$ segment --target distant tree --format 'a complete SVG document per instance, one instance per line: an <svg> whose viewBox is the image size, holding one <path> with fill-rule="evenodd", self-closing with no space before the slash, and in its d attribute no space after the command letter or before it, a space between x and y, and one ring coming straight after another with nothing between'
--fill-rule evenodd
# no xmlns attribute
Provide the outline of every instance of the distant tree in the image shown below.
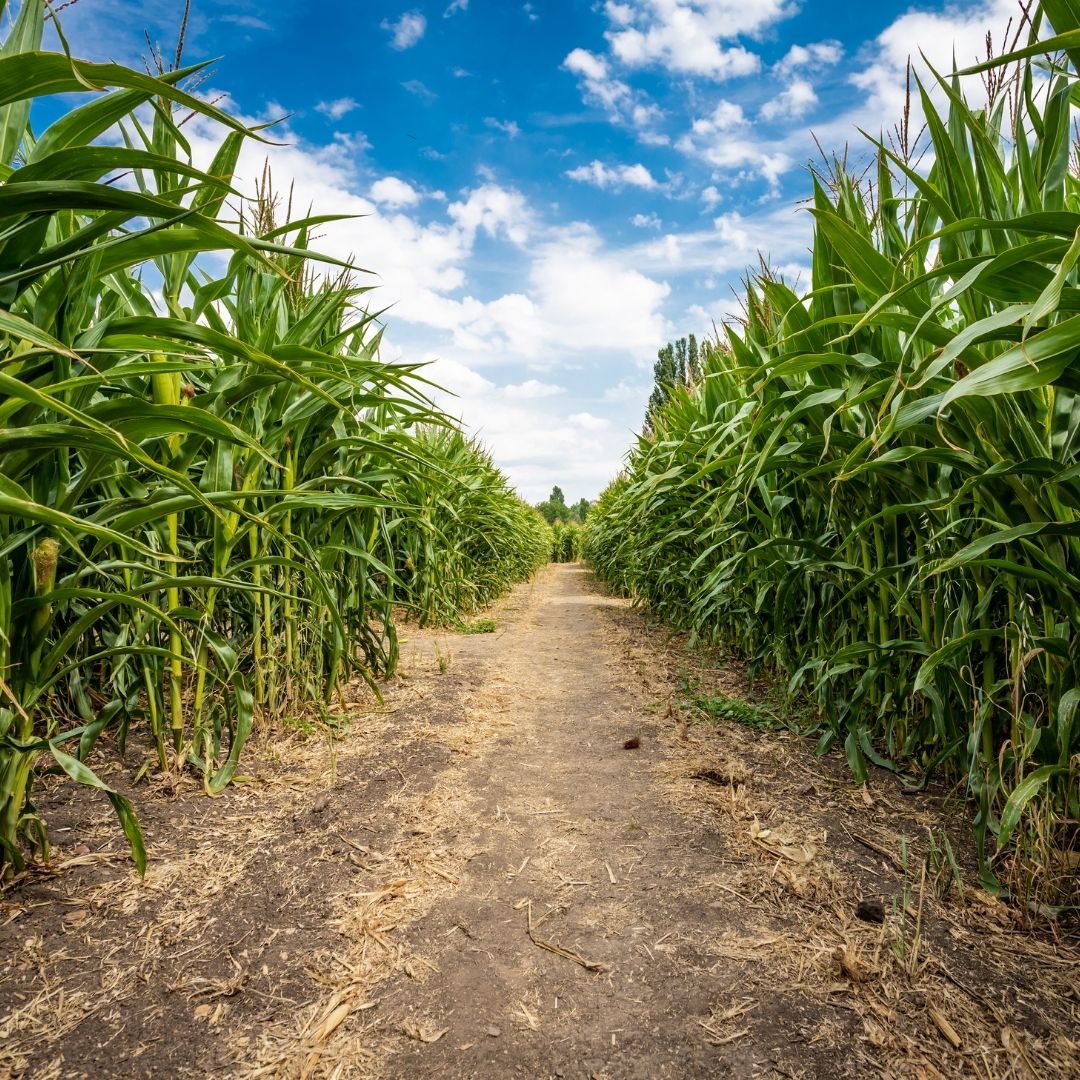
<svg viewBox="0 0 1080 1080"><path fill-rule="evenodd" d="M549 523L553 525L556 520L566 521L570 519L570 510L565 501L565 497L561 488L555 485L548 499L537 504L537 508Z"/></svg>
<svg viewBox="0 0 1080 1080"><path fill-rule="evenodd" d="M674 388L682 386L696 387L702 377L702 352L693 334L659 348L654 369L654 386L650 396L644 423L646 432L652 432L654 428L654 417L670 398Z"/></svg>
<svg viewBox="0 0 1080 1080"><path fill-rule="evenodd" d="M548 499L536 504L536 507L550 524L560 521L566 523L575 522L579 524L583 523L591 505L588 499L583 498L571 505L566 504L565 496L562 489L555 485Z"/></svg>

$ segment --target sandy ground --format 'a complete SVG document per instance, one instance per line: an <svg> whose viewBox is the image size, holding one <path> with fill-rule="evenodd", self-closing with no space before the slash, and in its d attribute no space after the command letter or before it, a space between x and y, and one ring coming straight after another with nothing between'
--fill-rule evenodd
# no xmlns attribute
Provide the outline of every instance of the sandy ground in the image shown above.
<svg viewBox="0 0 1080 1080"><path fill-rule="evenodd" d="M685 705L687 683L737 696L747 689L737 667L697 658L623 602L604 595L578 566L558 566L496 605L494 634L406 633L402 677L389 684L382 709L358 694L340 710L349 728L336 739L268 736L249 756L245 781L210 800L186 777L129 786L142 760L117 761L105 747L95 767L132 796L148 833L152 861L144 882L135 878L114 824L93 796L65 785L48 786L39 801L57 846L51 869L19 882L0 902L0 1074L22 1077L899 1077L1080 1077L1080 952L1066 928L1025 930L1011 911L976 886L962 810L938 794L904 795L886 773L861 790L838 761L815 759L803 740L735 725L698 723ZM961 867L959 880L936 855L950 835Z"/></svg>

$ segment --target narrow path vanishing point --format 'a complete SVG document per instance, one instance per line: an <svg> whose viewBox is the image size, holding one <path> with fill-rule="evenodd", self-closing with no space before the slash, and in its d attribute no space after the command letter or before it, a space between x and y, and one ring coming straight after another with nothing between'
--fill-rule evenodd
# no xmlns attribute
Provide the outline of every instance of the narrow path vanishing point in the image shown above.
<svg viewBox="0 0 1080 1080"><path fill-rule="evenodd" d="M1075 951L1053 959L1066 967L1041 971L1042 991L1026 984L1016 954L999 967L998 942L979 925L945 918L933 926L927 902L922 959L899 954L885 928L853 918L862 895L903 895L904 881L897 873L898 833L916 837L929 821L940 825L940 805L896 806L859 790L841 764L816 761L804 741L731 727L690 734L670 706L678 656L649 644L642 615L598 593L581 566L555 566L540 576L525 614L499 638L469 650L483 671L468 700L478 719L496 709L509 726L468 761L455 786L467 794L453 844L480 853L469 860L457 888L408 934L407 945L435 972L421 985L399 979L384 996L395 1016L384 1069L387 1076L604 1078L962 1076L1080 1075L1080 1045L1061 1034L1080 1017ZM1054 1049L1041 1058L1019 1033L1026 1025ZM998 1007L974 990L958 996L961 974L1000 1001ZM1045 1004L1057 991L1066 988L1056 1026ZM919 980L904 973L931 959L941 966ZM728 671L726 690L739 694L743 679ZM877 866L864 843L877 835Z"/></svg>
<svg viewBox="0 0 1080 1080"><path fill-rule="evenodd" d="M606 604L622 606L582 588L583 569L564 564L541 577L526 617L487 650L485 683L474 696L473 710L498 702L510 725L502 738L471 759L463 780L471 798L457 843L484 853L470 860L459 888L418 929L414 941L439 973L403 998L404 1008L422 1030L450 1029L436 1044L402 1039L387 1071L392 1075L685 1077L716 1075L722 1063L745 1058L739 1049L718 1053L694 1021L738 986L711 973L687 942L712 920L703 880L716 873L716 861L695 848L684 819L658 802L650 774L656 723L644 713L642 699L620 680L609 631L597 612ZM636 736L644 747L627 750L623 744Z"/></svg>
<svg viewBox="0 0 1080 1080"><path fill-rule="evenodd" d="M0 1076L54 1080L70 1077L233 1077L264 1080L557 1077L591 1080L736 1077L1053 1080L1080 1077L1080 956L1073 941L1024 936L1006 907L975 887L965 822L944 815L940 796L900 796L895 779L880 773L867 791L855 786L841 761L815 758L806 740L731 724L686 726L677 707L683 674L707 692L741 693L744 677L690 656L625 602L601 595L582 567L551 566L496 607L497 632L471 635L412 630L403 645L403 678L391 682L382 711L352 701L350 731L332 746L277 735L249 753L247 781L208 801L182 776L154 795L130 785L139 761L104 758L94 766L137 801L152 859L145 881L135 880L116 830L89 793L46 784L38 801L57 836L80 837L79 849L58 848L57 872L0 899ZM946 823L965 869L962 901L937 872L921 873L929 833ZM884 901L883 922L855 918L860 899Z"/></svg>

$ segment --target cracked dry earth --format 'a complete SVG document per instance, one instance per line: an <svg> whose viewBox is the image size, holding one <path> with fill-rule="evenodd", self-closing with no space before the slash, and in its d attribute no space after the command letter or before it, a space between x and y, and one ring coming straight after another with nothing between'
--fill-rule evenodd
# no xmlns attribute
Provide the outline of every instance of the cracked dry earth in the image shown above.
<svg viewBox="0 0 1080 1080"><path fill-rule="evenodd" d="M552 566L495 607L496 633L468 635L412 630L403 636L403 677L387 687L385 708L349 702L350 731L332 745L277 737L252 750L247 782L210 801L182 780L152 793L130 784L140 762L103 758L94 767L136 800L153 858L144 883L133 878L115 830L89 795L57 784L38 800L58 844L53 870L18 885L0 905L0 1074L21 1077L572 1077L577 1078L760 1077L1080 1077L1080 968L1075 940L1064 931L1028 933L1008 908L976 887L964 816L938 795L900 796L895 779L880 773L866 791L855 786L839 761L815 759L803 739L731 726L687 724L680 706L679 678L736 696L746 688L739 671L693 656L625 603L602 594L580 566ZM961 883L940 879L926 836L952 834L962 866ZM867 897L883 902L884 922L859 921L854 910Z"/></svg>

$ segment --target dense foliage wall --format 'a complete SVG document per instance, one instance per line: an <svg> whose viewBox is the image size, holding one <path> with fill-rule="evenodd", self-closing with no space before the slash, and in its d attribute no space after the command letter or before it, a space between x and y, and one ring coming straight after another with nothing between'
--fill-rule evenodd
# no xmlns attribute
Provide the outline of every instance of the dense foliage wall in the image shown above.
<svg viewBox="0 0 1080 1080"><path fill-rule="evenodd" d="M917 90L927 120L925 166L887 145L876 145L876 167L864 181L835 170L812 184L813 284L802 297L767 271L749 280L744 321L708 349L699 387L675 389L630 454L625 472L601 497L587 522L587 556L601 575L707 641L727 643L773 674L790 697L811 701L823 720L822 750L841 746L856 777L866 779L868 760L919 780L936 768L962 781L976 808L975 827L986 881L1011 875L1013 889L1057 903L1080 904L1077 870L1080 847L1080 282L1080 182L1071 163L1080 28L1068 3L1043 5L1061 35L989 66L986 107L969 105L955 76ZM1031 37L1052 35L1039 14Z"/></svg>
<svg viewBox="0 0 1080 1080"><path fill-rule="evenodd" d="M0 789L0 878L23 866L27 847L46 849L46 832L31 800L34 779L47 767L103 790L118 811L140 868L145 854L131 806L92 774L84 761L104 731L114 733L122 751L132 730L146 738L161 768L196 768L211 792L229 783L256 717L326 701L354 675L372 681L395 665L394 608L406 604L428 620L446 621L487 601L547 560L552 540L545 521L516 497L488 456L429 404L416 368L379 360L379 332L362 307L364 287L350 269L310 250L308 229L331 218L282 221L268 181L246 198L232 184L243 141L260 136L181 88L199 69L162 70L157 76L41 50L45 4L24 0L0 48ZM190 112L219 123L221 147L205 172L194 167L180 125ZM29 124L34 99L57 93L83 94L83 100L36 137Z"/></svg>

